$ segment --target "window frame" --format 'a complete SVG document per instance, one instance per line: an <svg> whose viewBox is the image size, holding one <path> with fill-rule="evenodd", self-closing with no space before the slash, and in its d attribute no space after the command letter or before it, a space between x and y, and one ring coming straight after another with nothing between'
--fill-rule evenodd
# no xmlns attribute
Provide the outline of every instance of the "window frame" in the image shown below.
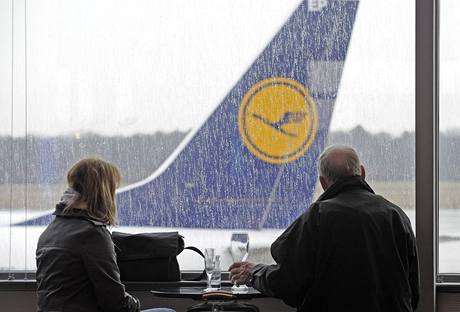
<svg viewBox="0 0 460 312"><path fill-rule="evenodd" d="M416 100L415 106L416 116L416 149L415 153L416 163L416 236L419 254L421 296L418 311L426 312L436 311L436 292L460 292L460 274L439 274L439 267L439 66L439 37L440 31L439 0L416 0L416 70L415 74L416 88L415 92Z"/></svg>
<svg viewBox="0 0 460 312"><path fill-rule="evenodd" d="M439 232L438 228L439 216L438 190L439 176L439 164L438 160L439 146L438 142L439 132L439 95L438 90L439 80L439 0L416 0L415 35L416 39L415 54L415 117L416 123L415 127L416 139L415 155L416 161L416 232L420 261L421 300L418 311L427 312L436 310L436 288L452 285L458 289L460 285L460 274L439 274L439 247Z"/></svg>

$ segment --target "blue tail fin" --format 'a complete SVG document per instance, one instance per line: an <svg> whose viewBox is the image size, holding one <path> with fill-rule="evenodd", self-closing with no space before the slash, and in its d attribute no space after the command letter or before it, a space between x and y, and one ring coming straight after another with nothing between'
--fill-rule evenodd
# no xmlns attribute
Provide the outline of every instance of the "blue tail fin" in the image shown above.
<svg viewBox="0 0 460 312"><path fill-rule="evenodd" d="M147 179L119 190L117 197L120 225L131 226L184 227L199 228L284 228L306 209L311 202L317 179L316 161L324 147L358 5L358 1L334 0L304 0L261 54L201 127L187 137L160 169ZM49 217L29 221L32 225L49 221Z"/></svg>

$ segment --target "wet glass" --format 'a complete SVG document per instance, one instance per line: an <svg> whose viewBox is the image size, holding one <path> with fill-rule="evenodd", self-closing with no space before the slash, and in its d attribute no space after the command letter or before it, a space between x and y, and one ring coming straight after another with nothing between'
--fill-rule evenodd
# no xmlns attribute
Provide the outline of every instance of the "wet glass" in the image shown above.
<svg viewBox="0 0 460 312"><path fill-rule="evenodd" d="M233 260L228 251L230 233L240 230L250 232L252 244L257 243L258 253L250 253L253 262L273 263L269 246L294 219L298 217L322 191L316 184L315 168L306 179L305 171L285 169L299 161L307 161L314 169L316 159L305 150L301 157L282 164L267 162L266 156L257 155L239 134L231 140L224 126L229 125L238 131L238 110L218 119L215 127L209 127L208 121L214 113L220 113L222 100L237 86L231 98L233 106L239 106L247 90L269 77L280 77L274 68L291 66L297 80L316 75L317 79L300 87L310 92L317 108L331 107L330 116L324 112L318 116L316 153L323 146L334 143L350 144L357 149L367 170L368 180L375 191L401 206L414 221L414 47L415 1L360 1L349 44L346 59L337 59L336 47L349 29L341 25L332 29L336 37L327 39L322 27L311 26L308 32L318 34L307 46L311 52L265 59L268 65L250 75L248 89L239 89L242 78L267 47L275 47L274 52L290 51L303 42L292 32L285 42L269 44L297 8L304 2L313 15L323 16L329 5L354 6L354 1L255 0L242 2L236 7L233 0L211 1L120 1L115 5L110 1L28 1L27 24L22 6L16 6L14 63L11 57L11 31L10 2L0 0L0 41L0 106L0 155L5 166L0 167L0 250L9 250L0 260L0 270L35 270L35 245L46 224L24 225L24 221L51 214L66 186L65 175L68 168L81 157L93 155L109 160L121 169L123 187L132 188L169 174L171 180L155 189L148 187L142 199L131 193L119 203L121 231L135 232L147 226L152 231L168 231L173 227L186 237L186 243L202 248L213 245L222 257L222 268L227 268ZM296 135L291 131L307 116L286 111L273 116L251 112L250 123L261 122L254 130L265 129L288 139ZM181 270L202 270L202 261L182 252L179 257ZM193 145L193 156L180 167L172 167L182 151ZM27 88L25 83L24 26L28 29ZM278 187L289 190L299 185L299 180L305 184L295 197L286 196ZM206 144L193 144L199 131L209 138ZM185 177L187 173L200 165L207 170L213 162L214 168ZM260 179L241 174L251 170L261 175ZM228 152L238 148L237 156L225 158ZM219 145L210 143L214 137L223 138ZM326 42L327 50L314 45ZM231 205L226 215L219 210ZM344 14L339 14L334 19L339 23ZM228 172L228 180L222 178L221 172ZM174 202L163 205L165 197ZM276 174L265 174L276 167ZM11 81L11 66L16 77ZM160 203L150 210L152 202Z"/></svg>
<svg viewBox="0 0 460 312"><path fill-rule="evenodd" d="M460 40L458 33L460 22L456 13L460 11L460 2L453 0L445 0L439 2L440 8L440 43L439 50L440 54L439 75L439 191L439 236L438 240L439 258L439 273L460 273L460 170L460 159L458 151L460 150L460 107L459 103L460 93L458 86L460 79Z"/></svg>

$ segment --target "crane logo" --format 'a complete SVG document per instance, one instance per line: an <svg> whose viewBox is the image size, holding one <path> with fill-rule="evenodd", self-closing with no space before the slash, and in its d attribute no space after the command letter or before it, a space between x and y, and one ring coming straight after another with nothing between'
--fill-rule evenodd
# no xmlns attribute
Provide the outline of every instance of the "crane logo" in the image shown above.
<svg viewBox="0 0 460 312"><path fill-rule="evenodd" d="M318 128L318 119L316 107L311 96L306 88L301 84L293 79L274 77L256 83L244 96L240 107L238 120L240 133L245 146L257 157L267 162L275 164L282 164L296 160L306 152L313 142Z"/></svg>

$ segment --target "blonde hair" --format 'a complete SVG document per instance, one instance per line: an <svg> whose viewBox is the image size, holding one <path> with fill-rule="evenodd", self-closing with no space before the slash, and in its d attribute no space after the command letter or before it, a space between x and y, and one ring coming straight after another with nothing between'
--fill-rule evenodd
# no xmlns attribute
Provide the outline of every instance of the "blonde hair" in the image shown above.
<svg viewBox="0 0 460 312"><path fill-rule="evenodd" d="M78 193L77 197L66 206L65 210L82 208L82 205L86 206L88 216L94 219L110 225L115 225L117 213L115 198L115 192L121 180L121 176L117 167L106 161L96 158L85 158L74 164L67 174L67 179L68 185Z"/></svg>

